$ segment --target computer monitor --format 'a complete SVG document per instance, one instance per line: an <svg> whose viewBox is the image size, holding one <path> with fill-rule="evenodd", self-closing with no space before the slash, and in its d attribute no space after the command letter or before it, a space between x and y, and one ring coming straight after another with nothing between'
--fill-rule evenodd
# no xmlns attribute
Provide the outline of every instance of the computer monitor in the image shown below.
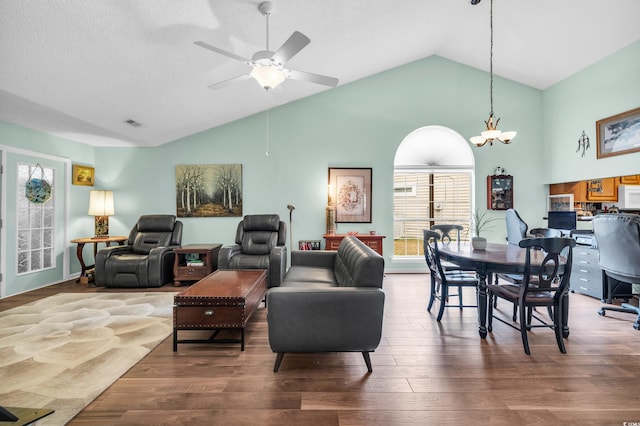
<svg viewBox="0 0 640 426"><path fill-rule="evenodd" d="M566 230L568 231L575 230L577 226L577 217L575 211L548 211L548 227L553 229Z"/></svg>

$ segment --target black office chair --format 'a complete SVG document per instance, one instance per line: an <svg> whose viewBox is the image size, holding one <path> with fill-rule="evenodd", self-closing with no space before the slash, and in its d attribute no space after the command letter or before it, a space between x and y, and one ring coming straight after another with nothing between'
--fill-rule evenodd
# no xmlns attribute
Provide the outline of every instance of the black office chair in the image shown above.
<svg viewBox="0 0 640 426"><path fill-rule="evenodd" d="M438 245L438 241L441 237L438 232L430 230L423 230L423 239L425 258L430 271L431 294L427 309L429 313L436 298L440 300L440 306L436 321L441 321L445 307L457 307L461 309L465 307L477 307L477 305L464 305L462 302L462 287L475 287L477 293L478 279L476 273L458 270L445 270L441 263ZM449 297L456 297L457 295L459 304L449 304ZM458 287L458 294L449 294L449 287ZM433 245L429 244L433 241Z"/></svg>
<svg viewBox="0 0 640 426"><path fill-rule="evenodd" d="M518 245L520 241L526 237L528 226L526 222L522 219L515 209L508 209L505 214L505 218L507 234L507 243L510 245ZM523 280L522 275L516 274L506 274L498 273L495 278L495 284L497 285L500 279L509 283L516 285L522 284ZM513 321L516 321L517 315L517 306L514 306L513 317ZM497 298L489 299L496 308L497 305Z"/></svg>
<svg viewBox="0 0 640 426"><path fill-rule="evenodd" d="M530 356L527 332L532 328L547 327L554 329L558 346L562 353L566 353L563 337L563 317L562 302L567 293L569 288L572 259L572 249L576 243L573 238L529 238L520 241L519 246L527 249L525 260L525 267L522 284L518 285L510 284L488 285L488 294L490 298L497 297L511 302L519 310L519 322L517 326L494 314L494 306L489 303L488 322L488 331L492 332L492 320L495 319L515 329L520 330L525 353ZM534 247L545 251L546 255L537 273L532 273L531 262L531 251ZM544 306L551 308L553 323L548 323L533 313L533 307ZM560 257L566 257L564 268L560 267ZM536 319L539 323L532 323L532 319Z"/></svg>
<svg viewBox="0 0 640 426"><path fill-rule="evenodd" d="M603 298L608 304L615 298L627 301L635 294L640 294L640 215L628 214L605 214L595 216L592 222L595 236L599 251L599 264L602 270L603 288ZM637 314L637 318L633 326L636 330L640 330L640 308L624 302L620 307L604 306L598 311L599 315L605 316L607 310Z"/></svg>

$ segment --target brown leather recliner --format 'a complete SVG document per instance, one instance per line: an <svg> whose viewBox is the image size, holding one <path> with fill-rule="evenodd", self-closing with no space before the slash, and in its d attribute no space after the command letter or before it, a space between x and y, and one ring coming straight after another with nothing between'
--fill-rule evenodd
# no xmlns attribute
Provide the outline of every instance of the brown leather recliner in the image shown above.
<svg viewBox="0 0 640 426"><path fill-rule="evenodd" d="M160 287L173 281L173 267L175 256L173 248L181 245L182 235L182 222L176 220L176 215L142 215L131 231L126 245L109 247L102 249L97 253L95 261L96 284L108 287L118 287L137 288Z"/></svg>

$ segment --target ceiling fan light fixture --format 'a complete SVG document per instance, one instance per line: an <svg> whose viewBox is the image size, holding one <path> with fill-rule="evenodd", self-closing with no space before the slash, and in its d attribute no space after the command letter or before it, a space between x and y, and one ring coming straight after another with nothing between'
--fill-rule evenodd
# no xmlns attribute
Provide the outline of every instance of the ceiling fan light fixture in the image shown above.
<svg viewBox="0 0 640 426"><path fill-rule="evenodd" d="M256 80L260 86L267 90L272 90L284 81L286 77L284 71L276 66L270 65L255 65L252 71L251 70L250 76Z"/></svg>

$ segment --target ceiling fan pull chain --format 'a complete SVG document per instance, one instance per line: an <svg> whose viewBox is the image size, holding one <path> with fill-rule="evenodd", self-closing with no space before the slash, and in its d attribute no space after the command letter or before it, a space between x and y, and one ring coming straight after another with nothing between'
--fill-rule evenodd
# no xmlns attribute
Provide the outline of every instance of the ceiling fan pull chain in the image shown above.
<svg viewBox="0 0 640 426"><path fill-rule="evenodd" d="M269 157L269 108L267 108L266 113L266 149L265 156Z"/></svg>

